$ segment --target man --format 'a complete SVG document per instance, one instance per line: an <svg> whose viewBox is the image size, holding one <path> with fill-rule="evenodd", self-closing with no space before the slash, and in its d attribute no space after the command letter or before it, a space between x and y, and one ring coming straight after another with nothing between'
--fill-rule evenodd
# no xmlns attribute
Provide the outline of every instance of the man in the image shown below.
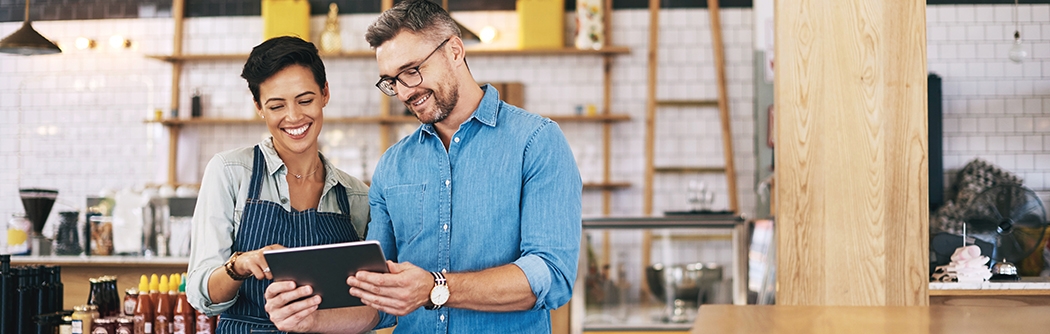
<svg viewBox="0 0 1050 334"><path fill-rule="evenodd" d="M440 6L425 0L404 1L382 14L367 30L366 39L375 50L381 79L376 86L385 94L399 98L423 124L413 133L391 147L379 160L370 190L371 220L366 238L380 241L388 261L389 274L359 272L347 280L351 293L379 312L377 329L397 325L397 331L455 333L545 333L551 330L550 311L569 301L577 271L581 229L581 180L570 149L559 127L552 121L502 102L491 85L479 86L467 67L465 47L456 24ZM286 303L307 295L308 287L295 288L293 283L274 283L267 292L269 314L280 329L305 330L295 325L310 317L312 302ZM371 317L356 317L345 321L362 321Z"/></svg>

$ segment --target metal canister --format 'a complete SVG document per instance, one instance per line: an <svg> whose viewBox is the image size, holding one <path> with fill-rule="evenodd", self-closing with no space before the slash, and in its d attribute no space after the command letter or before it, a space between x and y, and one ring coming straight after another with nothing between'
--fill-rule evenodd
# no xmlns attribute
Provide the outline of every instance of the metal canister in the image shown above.
<svg viewBox="0 0 1050 334"><path fill-rule="evenodd" d="M116 330L117 323L115 318L100 318L95 320L92 327L91 334L114 334Z"/></svg>

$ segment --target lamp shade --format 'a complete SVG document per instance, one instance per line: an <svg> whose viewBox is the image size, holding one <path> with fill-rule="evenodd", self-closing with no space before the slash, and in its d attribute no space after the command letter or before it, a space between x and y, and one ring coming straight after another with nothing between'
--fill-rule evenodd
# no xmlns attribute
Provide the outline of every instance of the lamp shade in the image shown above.
<svg viewBox="0 0 1050 334"><path fill-rule="evenodd" d="M25 55L32 55L60 53L61 49L55 44L44 37L32 28L30 21L26 20L20 29L0 41L0 52Z"/></svg>

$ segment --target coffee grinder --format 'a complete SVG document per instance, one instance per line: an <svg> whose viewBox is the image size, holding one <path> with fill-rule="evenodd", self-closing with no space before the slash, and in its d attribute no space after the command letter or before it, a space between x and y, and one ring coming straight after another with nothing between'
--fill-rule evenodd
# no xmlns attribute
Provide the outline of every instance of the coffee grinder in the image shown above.
<svg viewBox="0 0 1050 334"><path fill-rule="evenodd" d="M30 188L21 188L19 192L26 214L26 218L33 224L33 233L30 237L31 254L35 256L46 255L50 255L50 241L45 238L42 233L44 226L53 206L58 194L57 190L50 189Z"/></svg>

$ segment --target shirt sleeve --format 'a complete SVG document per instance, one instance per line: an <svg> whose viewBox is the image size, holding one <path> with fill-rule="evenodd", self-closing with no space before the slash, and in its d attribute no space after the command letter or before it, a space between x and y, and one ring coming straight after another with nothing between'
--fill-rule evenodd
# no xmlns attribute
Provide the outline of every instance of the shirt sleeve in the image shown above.
<svg viewBox="0 0 1050 334"><path fill-rule="evenodd" d="M217 268L223 265L231 253L235 225L236 195L239 189L239 180L229 171L223 158L217 155L211 159L205 169L192 221L192 243L189 261L187 292L188 301L197 309L211 316L217 315L233 305L237 298L221 303L213 303L210 299L208 283L211 273Z"/></svg>
<svg viewBox="0 0 1050 334"><path fill-rule="evenodd" d="M385 154L376 168L377 173L373 177L372 183L369 189L369 194L370 220L368 227L367 239L379 241L384 254L388 260L398 262L398 254L394 237L392 222L386 204L385 196L382 190L383 184L381 171L385 170L383 161L388 158ZM397 324L397 317L381 311L378 312L380 318L378 323L373 329L379 329L391 327Z"/></svg>
<svg viewBox="0 0 1050 334"><path fill-rule="evenodd" d="M537 299L534 309L554 309L565 304L570 300L577 273L582 223L582 181L568 142L556 123L549 121L536 130L525 149L522 180L521 215L521 251L523 256L514 262L525 274Z"/></svg>

